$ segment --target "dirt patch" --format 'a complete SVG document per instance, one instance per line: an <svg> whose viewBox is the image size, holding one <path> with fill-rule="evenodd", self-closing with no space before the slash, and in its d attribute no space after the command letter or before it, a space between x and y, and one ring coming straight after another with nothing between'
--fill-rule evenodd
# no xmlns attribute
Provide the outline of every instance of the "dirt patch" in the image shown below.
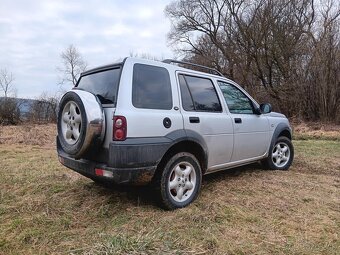
<svg viewBox="0 0 340 255"><path fill-rule="evenodd" d="M0 126L0 144L16 144L33 145L37 145L45 147L55 147L55 139L57 132L55 124L26 124L28 125L8 126Z"/></svg>

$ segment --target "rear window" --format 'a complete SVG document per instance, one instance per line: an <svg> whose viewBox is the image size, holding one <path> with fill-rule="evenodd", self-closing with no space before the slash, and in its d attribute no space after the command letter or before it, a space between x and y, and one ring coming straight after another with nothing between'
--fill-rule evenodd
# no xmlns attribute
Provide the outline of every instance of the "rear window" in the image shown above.
<svg viewBox="0 0 340 255"><path fill-rule="evenodd" d="M116 99L118 87L120 76L121 68L114 68L116 69L111 69L87 75L80 78L77 88L83 90L90 92L98 97L102 104L116 104Z"/></svg>

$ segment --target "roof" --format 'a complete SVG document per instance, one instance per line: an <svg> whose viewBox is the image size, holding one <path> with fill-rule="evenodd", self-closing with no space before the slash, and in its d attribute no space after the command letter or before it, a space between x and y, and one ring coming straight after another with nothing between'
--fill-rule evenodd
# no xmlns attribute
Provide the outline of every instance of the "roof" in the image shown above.
<svg viewBox="0 0 340 255"><path fill-rule="evenodd" d="M89 74L107 70L120 66L123 66L126 61L138 62L146 64L158 65L159 66L168 67L169 69L187 71L193 72L194 74L198 74L212 76L216 78L222 78L228 80L230 80L229 79L223 76L218 70L208 67L201 65L200 65L193 63L180 61L176 60L168 59L161 61L152 60L132 57L127 57L123 59L123 61L110 64L101 66L91 69L88 70L82 73L81 76L84 76ZM192 69L183 67L178 65L173 65L175 64L179 64L187 66L195 66L199 68L206 70L210 72L205 72L199 71Z"/></svg>

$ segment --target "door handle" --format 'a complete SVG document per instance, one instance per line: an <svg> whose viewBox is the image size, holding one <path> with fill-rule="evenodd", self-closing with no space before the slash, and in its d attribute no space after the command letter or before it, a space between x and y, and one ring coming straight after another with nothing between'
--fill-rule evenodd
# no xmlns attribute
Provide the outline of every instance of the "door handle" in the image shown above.
<svg viewBox="0 0 340 255"><path fill-rule="evenodd" d="M200 121L199 117L189 117L190 124L191 123L200 123Z"/></svg>
<svg viewBox="0 0 340 255"><path fill-rule="evenodd" d="M240 118L236 118L234 119L235 123L239 124L242 123L242 119Z"/></svg>

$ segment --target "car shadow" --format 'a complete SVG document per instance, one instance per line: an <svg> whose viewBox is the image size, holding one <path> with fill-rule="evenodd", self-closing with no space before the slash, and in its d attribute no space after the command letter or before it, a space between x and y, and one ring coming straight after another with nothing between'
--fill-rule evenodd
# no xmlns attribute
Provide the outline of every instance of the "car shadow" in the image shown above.
<svg viewBox="0 0 340 255"><path fill-rule="evenodd" d="M119 203L122 209L135 206L142 206L146 207L150 206L159 209L157 200L156 199L155 189L150 185L143 186L121 185L109 184L105 184L94 182L90 182L86 184L88 190L89 188L92 194L94 193L100 196L104 196L109 198L109 203ZM228 182L228 180L241 177L246 174L254 172L263 171L262 165L258 163L254 163L249 165L225 170L209 174L203 176L202 181L203 186L207 184L211 185L213 188L215 182L224 181Z"/></svg>

